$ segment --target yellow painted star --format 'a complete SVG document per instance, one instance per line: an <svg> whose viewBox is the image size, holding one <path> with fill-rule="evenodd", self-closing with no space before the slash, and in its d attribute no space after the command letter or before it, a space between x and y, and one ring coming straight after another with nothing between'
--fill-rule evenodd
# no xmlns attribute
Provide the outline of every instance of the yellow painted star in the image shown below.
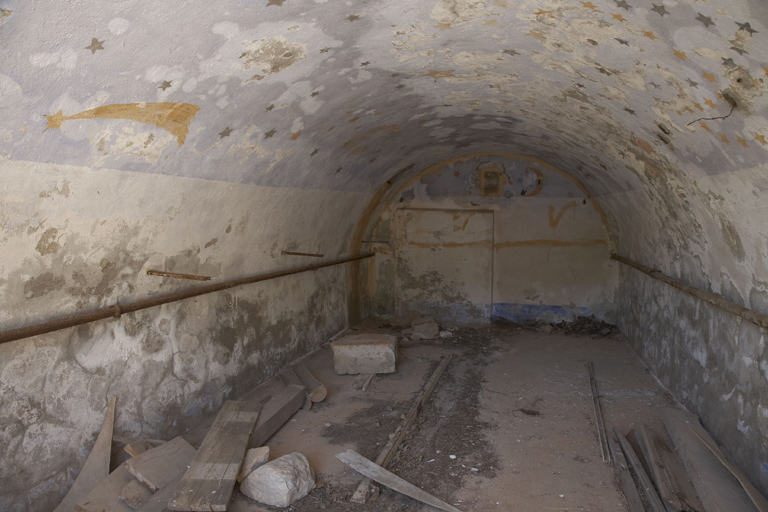
<svg viewBox="0 0 768 512"><path fill-rule="evenodd" d="M674 54L682 60L689 60L689 59L685 53L685 52L680 51L675 49Z"/></svg>
<svg viewBox="0 0 768 512"><path fill-rule="evenodd" d="M453 77L453 74L454 70L446 70L442 71L434 70L430 70L430 72L422 76L429 76L437 80L438 79L442 78Z"/></svg>
<svg viewBox="0 0 768 512"><path fill-rule="evenodd" d="M730 142L726 135L723 133L718 134L720 135L721 140L727 144L730 144Z"/></svg>
<svg viewBox="0 0 768 512"><path fill-rule="evenodd" d="M740 135L739 137L738 135L737 140L744 148L748 148L748 145L745 139L743 139Z"/></svg>
<svg viewBox="0 0 768 512"><path fill-rule="evenodd" d="M643 31L643 35L646 37L650 38L652 40L656 40L659 38L651 31Z"/></svg>
<svg viewBox="0 0 768 512"><path fill-rule="evenodd" d="M694 113L694 111L688 106L687 106L683 109L686 111L690 113Z"/></svg>
<svg viewBox="0 0 768 512"><path fill-rule="evenodd" d="M703 102L710 107L710 108L715 109L716 107L714 103L711 99L707 99Z"/></svg>
<svg viewBox="0 0 768 512"><path fill-rule="evenodd" d="M536 15L546 15L551 18L555 18L552 11L539 9L538 11L533 14Z"/></svg>
<svg viewBox="0 0 768 512"><path fill-rule="evenodd" d="M65 115L64 117L61 108L56 114L49 116L45 116L48 122L48 126L44 129L47 130L51 128L56 128L54 129L60 130L61 124L65 119Z"/></svg>
<svg viewBox="0 0 768 512"><path fill-rule="evenodd" d="M755 133L755 135L754 139L761 143L762 146L765 146L767 143L768 145L768 141L766 141L765 136L761 135L762 134Z"/></svg>
<svg viewBox="0 0 768 512"><path fill-rule="evenodd" d="M696 102L695 104L694 102L694 107L700 110L700 111L704 111L704 108L699 104L701 103Z"/></svg>
<svg viewBox="0 0 768 512"><path fill-rule="evenodd" d="M294 140L295 140L303 133L300 131L295 133L294 132L291 136L291 139Z"/></svg>
<svg viewBox="0 0 768 512"><path fill-rule="evenodd" d="M627 20L620 14L612 14L612 18L617 20L623 23L623 22Z"/></svg>
<svg viewBox="0 0 768 512"><path fill-rule="evenodd" d="M595 11L596 7L591 1L587 1L587 2L582 1L581 4L582 2L583 7L588 8Z"/></svg>
<svg viewBox="0 0 768 512"><path fill-rule="evenodd" d="M706 123L702 121L699 123L701 127L705 129L706 131L710 131L710 129Z"/></svg>
<svg viewBox="0 0 768 512"><path fill-rule="evenodd" d="M451 23L438 23L436 26L437 29L444 30L450 29L452 28Z"/></svg>
<svg viewBox="0 0 768 512"><path fill-rule="evenodd" d="M713 74L706 72L704 72L702 76L706 79L711 83L717 82Z"/></svg>

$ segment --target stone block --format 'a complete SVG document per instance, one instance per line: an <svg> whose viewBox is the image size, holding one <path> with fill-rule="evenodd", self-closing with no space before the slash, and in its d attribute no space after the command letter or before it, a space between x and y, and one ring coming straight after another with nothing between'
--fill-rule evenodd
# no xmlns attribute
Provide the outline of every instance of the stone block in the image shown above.
<svg viewBox="0 0 768 512"><path fill-rule="evenodd" d="M344 336L331 343L334 360L334 368L337 374L382 373L392 373L396 371L397 338L393 335L368 333Z"/></svg>
<svg viewBox="0 0 768 512"><path fill-rule="evenodd" d="M415 319L412 324L413 335L421 339L431 339L439 335L439 325L434 319L427 317L424 318Z"/></svg>
<svg viewBox="0 0 768 512"><path fill-rule="evenodd" d="M297 500L304 497L315 488L315 476L305 456L300 453L295 452L276 459L257 468L246 477L241 484L240 489L243 494L263 504L278 507L288 507Z"/></svg>

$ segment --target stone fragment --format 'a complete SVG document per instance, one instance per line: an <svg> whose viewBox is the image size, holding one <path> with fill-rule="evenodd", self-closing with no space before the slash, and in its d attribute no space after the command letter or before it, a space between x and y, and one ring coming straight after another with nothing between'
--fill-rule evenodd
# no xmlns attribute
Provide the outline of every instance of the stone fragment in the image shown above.
<svg viewBox="0 0 768 512"><path fill-rule="evenodd" d="M437 336L439 332L439 325L434 319L427 317L423 318L415 319L412 324L413 333L424 339L431 339Z"/></svg>
<svg viewBox="0 0 768 512"><path fill-rule="evenodd" d="M242 482L249 474L262 465L268 462L270 450L268 446L262 446L262 447L250 449L247 451L241 466L240 471L237 477L237 482Z"/></svg>
<svg viewBox="0 0 768 512"><path fill-rule="evenodd" d="M331 343L334 360L334 368L337 374L382 373L392 373L396 371L397 338L393 335L368 333L345 336L336 340Z"/></svg>
<svg viewBox="0 0 768 512"><path fill-rule="evenodd" d="M451 338L453 335L453 333L449 331L445 330L446 331L440 331L439 334L440 338Z"/></svg>
<svg viewBox="0 0 768 512"><path fill-rule="evenodd" d="M305 456L300 453L295 452L280 457L257 468L244 479L240 486L241 492L247 496L263 504L278 507L287 507L296 501L304 497L315 488L315 476Z"/></svg>

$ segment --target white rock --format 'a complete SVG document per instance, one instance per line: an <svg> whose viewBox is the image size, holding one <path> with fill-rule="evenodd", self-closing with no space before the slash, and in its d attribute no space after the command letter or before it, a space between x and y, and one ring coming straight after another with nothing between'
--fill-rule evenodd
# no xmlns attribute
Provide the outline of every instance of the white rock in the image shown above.
<svg viewBox="0 0 768 512"><path fill-rule="evenodd" d="M453 333L449 331L445 330L447 331L440 331L439 334L440 338L449 338L453 336Z"/></svg>
<svg viewBox="0 0 768 512"><path fill-rule="evenodd" d="M297 500L306 496L315 486L315 476L304 454L294 452L276 459L259 467L244 479L240 486L241 492L247 496L264 504L279 507L287 507Z"/></svg>
<svg viewBox="0 0 768 512"><path fill-rule="evenodd" d="M268 446L265 446L257 448L249 449L246 453L245 457L241 465L240 471L237 477L237 481L241 482L252 472L257 468L266 463L269 459L269 455L270 451Z"/></svg>

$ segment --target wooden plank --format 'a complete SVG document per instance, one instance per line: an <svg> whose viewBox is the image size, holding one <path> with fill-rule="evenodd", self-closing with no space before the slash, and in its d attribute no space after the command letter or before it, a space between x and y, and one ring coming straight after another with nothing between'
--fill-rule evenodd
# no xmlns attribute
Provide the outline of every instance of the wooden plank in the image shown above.
<svg viewBox="0 0 768 512"><path fill-rule="evenodd" d="M685 411L667 408L662 415L664 423L703 505L706 510L738 511L742 512L755 511L765 512L768 508L765 499L751 484L741 470L727 460L710 436L702 427L697 416Z"/></svg>
<svg viewBox="0 0 768 512"><path fill-rule="evenodd" d="M181 437L177 437L172 440L156 448L150 449L123 463L127 469L143 484L153 491L157 491L164 486L177 475L186 471L196 453L195 449L185 440Z"/></svg>
<svg viewBox="0 0 768 512"><path fill-rule="evenodd" d="M679 511L685 510L685 506L675 491L673 482L670 475L666 470L657 451L656 441L650 428L642 424L639 430L638 437L642 444L642 449L647 465L649 475L655 484L657 490L665 505L669 504L674 510Z"/></svg>
<svg viewBox="0 0 768 512"><path fill-rule="evenodd" d="M75 505L74 509L80 512L130 512L133 510L119 498L123 490L134 478L123 465L121 465L96 487L79 503Z"/></svg>
<svg viewBox="0 0 768 512"><path fill-rule="evenodd" d="M614 427L614 432L630 467L635 473L648 502L650 503L653 512L666 512L666 508L650 480L646 472L636 454L634 450L626 439L616 427Z"/></svg>
<svg viewBox="0 0 768 512"><path fill-rule="evenodd" d="M153 492L137 480L133 480L126 485L120 493L119 498L132 509L136 509L153 496Z"/></svg>
<svg viewBox="0 0 768 512"><path fill-rule="evenodd" d="M657 478L665 480L664 485L669 485L669 492L676 497L677 502L661 496L666 500L673 504L678 510L686 512L700 512L704 509L679 459L674 451L660 435L648 427L643 426L644 435L649 452L653 449L653 457L658 460L658 467L661 473Z"/></svg>
<svg viewBox="0 0 768 512"><path fill-rule="evenodd" d="M603 419L594 371L594 366L591 360L587 364L590 382L594 410L595 414L601 453L603 461L606 462L610 461L610 453L608 445L607 436L604 424Z"/></svg>
<svg viewBox="0 0 768 512"><path fill-rule="evenodd" d="M109 472L116 400L116 396L112 396L109 401L108 408L96 441L88 457L69 491L63 500L53 512L71 512L79 502L83 500L93 489L109 476Z"/></svg>
<svg viewBox="0 0 768 512"><path fill-rule="evenodd" d="M263 446L268 439L300 409L303 404L305 399L306 391L303 386L289 385L281 391L282 392L265 403L253 432L248 446L252 448Z"/></svg>
<svg viewBox="0 0 768 512"><path fill-rule="evenodd" d="M236 482L236 477L261 408L261 403L249 402L227 401L222 408L168 504L169 510L177 510L201 512L212 511L222 512L226 510Z"/></svg>
<svg viewBox="0 0 768 512"><path fill-rule="evenodd" d="M630 512L645 512L642 502L632 477L627 463L623 453L612 438L608 437L608 445L611 452L615 471L617 473L622 490Z"/></svg>
<svg viewBox="0 0 768 512"><path fill-rule="evenodd" d="M155 447L146 440L138 440L128 444L124 447L124 451L133 457L135 457L140 454Z"/></svg>
<svg viewBox="0 0 768 512"><path fill-rule="evenodd" d="M299 363L292 368L306 389L310 400L313 402L322 402L327 396L327 388L315 378L307 368L303 364Z"/></svg>
<svg viewBox="0 0 768 512"><path fill-rule="evenodd" d="M134 512L162 512L167 510L167 506L169 501L175 493L177 487L185 474L181 473L175 477L175 478L146 501L141 506L134 510Z"/></svg>
<svg viewBox="0 0 768 512"><path fill-rule="evenodd" d="M393 436L384 447L377 458L375 463L381 467L386 468L396 452L398 448L421 409L431 395L453 356L449 355L442 360L442 361L435 370L429 380L418 395L405 419ZM370 480L365 478L358 486L350 500L357 503L365 503L370 489Z"/></svg>
<svg viewBox="0 0 768 512"><path fill-rule="evenodd" d="M449 512L462 512L456 508L415 486L355 452L350 449L335 456L340 460L368 478L388 487L400 493L444 511Z"/></svg>

